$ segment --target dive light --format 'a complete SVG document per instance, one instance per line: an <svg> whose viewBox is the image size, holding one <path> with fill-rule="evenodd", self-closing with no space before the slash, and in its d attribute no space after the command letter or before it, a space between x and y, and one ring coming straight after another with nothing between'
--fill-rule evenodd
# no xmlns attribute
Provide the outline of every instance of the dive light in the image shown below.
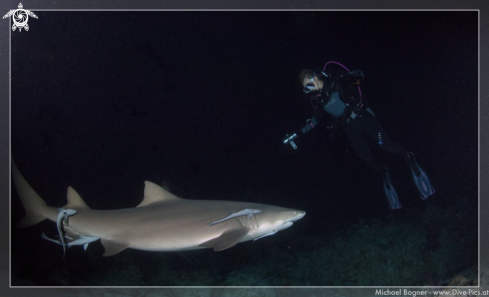
<svg viewBox="0 0 489 297"><path fill-rule="evenodd" d="M289 137L288 133L286 136L287 138L283 140L284 144L290 143L291 146L295 149L297 149L297 147L293 140L298 136L295 133Z"/></svg>

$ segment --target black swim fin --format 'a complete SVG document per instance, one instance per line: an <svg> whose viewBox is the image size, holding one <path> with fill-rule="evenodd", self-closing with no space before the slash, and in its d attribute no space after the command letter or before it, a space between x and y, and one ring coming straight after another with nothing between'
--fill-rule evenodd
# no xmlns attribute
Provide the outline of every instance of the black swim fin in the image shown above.
<svg viewBox="0 0 489 297"><path fill-rule="evenodd" d="M397 192L395 190L392 184L391 178L389 172L386 167L385 171L382 176L383 176L383 185L384 191L388 199L389 203L391 209L398 209L402 208L402 206L398 198Z"/></svg>
<svg viewBox="0 0 489 297"><path fill-rule="evenodd" d="M408 160L407 162L411 170L414 181L420 195L423 200L436 192L430 181L427 175L424 170L420 168L416 161L412 152L408 153Z"/></svg>

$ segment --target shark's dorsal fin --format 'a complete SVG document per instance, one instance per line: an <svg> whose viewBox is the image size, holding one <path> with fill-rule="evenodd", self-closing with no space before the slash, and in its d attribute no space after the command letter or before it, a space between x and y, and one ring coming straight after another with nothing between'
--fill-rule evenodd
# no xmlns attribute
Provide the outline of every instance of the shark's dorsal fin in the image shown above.
<svg viewBox="0 0 489 297"><path fill-rule="evenodd" d="M69 186L67 190L67 199L68 203L62 208L66 209L90 209L89 207L84 201L78 193L70 186Z"/></svg>
<svg viewBox="0 0 489 297"><path fill-rule="evenodd" d="M181 200L179 199L182 199L169 192L164 189L156 184L149 181L145 181L144 200L136 207L140 207L149 205L153 203L169 201Z"/></svg>

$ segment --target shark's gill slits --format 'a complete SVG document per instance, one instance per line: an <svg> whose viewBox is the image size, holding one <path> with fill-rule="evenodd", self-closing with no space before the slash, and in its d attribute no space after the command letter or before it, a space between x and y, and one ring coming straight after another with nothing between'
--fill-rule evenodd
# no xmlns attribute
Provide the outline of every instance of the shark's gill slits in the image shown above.
<svg viewBox="0 0 489 297"><path fill-rule="evenodd" d="M253 217L251 218L254 218L254 227L252 228L258 229L259 224L258 223L258 214Z"/></svg>
<svg viewBox="0 0 489 297"><path fill-rule="evenodd" d="M247 228L250 229L256 229L258 228L257 215L259 214L256 214L247 219L247 216L243 216L239 217L239 219L242 225Z"/></svg>

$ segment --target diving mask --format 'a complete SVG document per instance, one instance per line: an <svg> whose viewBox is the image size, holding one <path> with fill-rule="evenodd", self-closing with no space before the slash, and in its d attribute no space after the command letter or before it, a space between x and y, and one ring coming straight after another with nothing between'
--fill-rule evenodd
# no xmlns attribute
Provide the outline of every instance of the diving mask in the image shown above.
<svg viewBox="0 0 489 297"><path fill-rule="evenodd" d="M313 91L315 87L316 86L312 83L313 79L311 79L311 82L306 83L303 90L305 93L309 93Z"/></svg>

